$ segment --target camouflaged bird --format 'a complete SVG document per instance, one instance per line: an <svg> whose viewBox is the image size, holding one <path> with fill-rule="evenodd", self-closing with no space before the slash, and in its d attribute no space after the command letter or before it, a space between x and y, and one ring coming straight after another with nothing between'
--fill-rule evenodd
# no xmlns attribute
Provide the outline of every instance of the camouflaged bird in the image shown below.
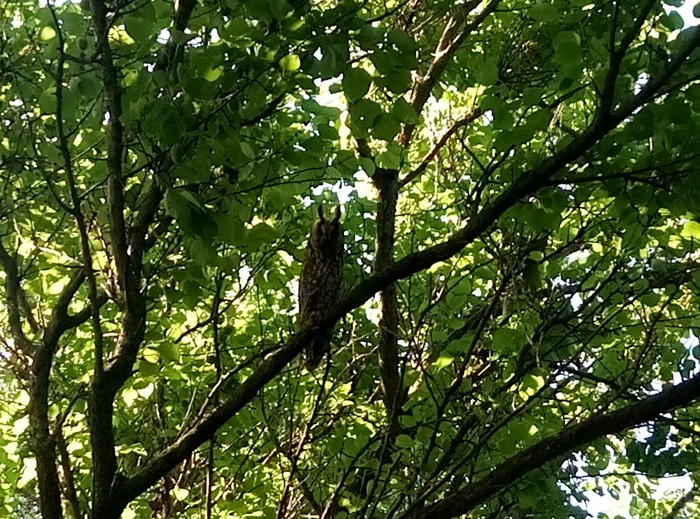
<svg viewBox="0 0 700 519"><path fill-rule="evenodd" d="M336 207L335 216L330 221L325 218L322 207L318 206L318 217L311 229L299 284L298 300L299 304L298 326L302 328L316 320L337 301L342 289L343 265L343 231L339 221L341 216L340 207ZM314 370L329 350L333 330L331 329L314 337L304 350L305 366L308 371Z"/></svg>

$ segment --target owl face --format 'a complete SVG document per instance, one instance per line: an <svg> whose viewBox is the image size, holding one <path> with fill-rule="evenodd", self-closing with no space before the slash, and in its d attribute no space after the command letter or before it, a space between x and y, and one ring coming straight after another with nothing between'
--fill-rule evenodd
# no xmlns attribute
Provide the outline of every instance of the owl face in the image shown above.
<svg viewBox="0 0 700 519"><path fill-rule="evenodd" d="M318 211L318 218L312 228L309 242L309 246L312 250L319 251L323 251L340 254L342 251L342 229L339 221L341 214L339 206L336 209L335 214L332 220L327 220L324 215L322 207L319 204Z"/></svg>

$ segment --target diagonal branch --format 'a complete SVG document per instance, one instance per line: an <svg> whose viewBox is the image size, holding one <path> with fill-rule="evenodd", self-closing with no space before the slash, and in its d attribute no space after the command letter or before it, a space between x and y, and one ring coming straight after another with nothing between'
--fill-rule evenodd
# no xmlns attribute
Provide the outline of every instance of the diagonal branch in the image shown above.
<svg viewBox="0 0 700 519"><path fill-rule="evenodd" d="M532 470L598 438L611 434L619 433L650 421L659 415L690 404L700 398L700 373L692 378L630 405L612 412L596 416L565 429L557 435L544 439L498 466L487 476L452 493L436 503L426 508L410 508L399 517L402 519L425 519L437 517L448 519L466 514L485 501Z"/></svg>
<svg viewBox="0 0 700 519"><path fill-rule="evenodd" d="M654 99L659 92L663 90L675 73L678 72L692 52L700 47L700 25L687 30L688 34L684 45L669 62L663 71L652 77L648 81L637 94L629 96L626 101L621 102L619 108L613 112L613 116L618 116L629 117L637 109Z"/></svg>
<svg viewBox="0 0 700 519"><path fill-rule="evenodd" d="M465 24L466 15L473 11L481 4L481 0L472 0L462 6L456 6L457 14L451 16L448 20L436 48L433 59L425 75L415 79L410 101L417 114L420 114L434 87L456 52L468 37L498 6L501 0L491 0L470 22ZM415 125L406 125L397 141L405 145L409 143Z"/></svg>
<svg viewBox="0 0 700 519"><path fill-rule="evenodd" d="M680 514L686 506L694 501L697 494L696 488L691 488L675 503L667 515L662 519L676 519L680 517L679 513Z"/></svg>
<svg viewBox="0 0 700 519"><path fill-rule="evenodd" d="M408 277L456 254L475 239L509 208L538 187L565 165L579 156L592 146L612 128L612 119L608 117L606 126L600 123L590 129L544 164L541 170L536 169L523 175L463 228L443 243L409 255L359 284L336 304L315 326L305 328L293 336L284 347L264 361L244 382L237 386L227 399L199 420L185 433L122 484L120 498L124 505L142 493L208 439L235 414L254 398L258 391L277 375L303 348L315 335L330 327L342 316L365 303L376 293L400 279Z"/></svg>
<svg viewBox="0 0 700 519"><path fill-rule="evenodd" d="M471 123L482 114L482 109L474 108L464 117L454 122L452 125L425 156L417 167L406 175L400 182L400 186L403 187L417 178L423 173L428 166L435 158L453 135L461 128Z"/></svg>

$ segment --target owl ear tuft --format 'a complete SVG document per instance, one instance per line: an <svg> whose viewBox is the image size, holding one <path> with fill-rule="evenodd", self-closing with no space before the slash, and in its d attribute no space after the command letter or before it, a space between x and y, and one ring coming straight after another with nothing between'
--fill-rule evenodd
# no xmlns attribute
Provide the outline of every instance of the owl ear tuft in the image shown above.
<svg viewBox="0 0 700 519"><path fill-rule="evenodd" d="M335 209L335 215L332 221L334 223L335 223L339 222L341 215L341 209L339 204Z"/></svg>
<svg viewBox="0 0 700 519"><path fill-rule="evenodd" d="M324 221L325 219L323 212L323 206L320 204L319 203L317 210L318 219L321 221Z"/></svg>

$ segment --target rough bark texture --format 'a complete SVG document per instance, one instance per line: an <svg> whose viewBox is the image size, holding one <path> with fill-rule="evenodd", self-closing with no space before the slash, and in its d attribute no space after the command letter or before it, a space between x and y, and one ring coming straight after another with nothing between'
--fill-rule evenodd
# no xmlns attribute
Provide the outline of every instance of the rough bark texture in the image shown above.
<svg viewBox="0 0 700 519"><path fill-rule="evenodd" d="M381 316L379 326L379 366L384 400L388 422L389 438L395 434L399 411L401 404L401 383L399 369L399 356L398 345L399 313L396 286L392 283L380 292L380 306ZM398 178L398 171L394 170L378 169L374 177L374 183L378 193L377 214L377 228L374 269L376 273L381 273L391 267L394 262L395 223L397 202L399 193Z"/></svg>

